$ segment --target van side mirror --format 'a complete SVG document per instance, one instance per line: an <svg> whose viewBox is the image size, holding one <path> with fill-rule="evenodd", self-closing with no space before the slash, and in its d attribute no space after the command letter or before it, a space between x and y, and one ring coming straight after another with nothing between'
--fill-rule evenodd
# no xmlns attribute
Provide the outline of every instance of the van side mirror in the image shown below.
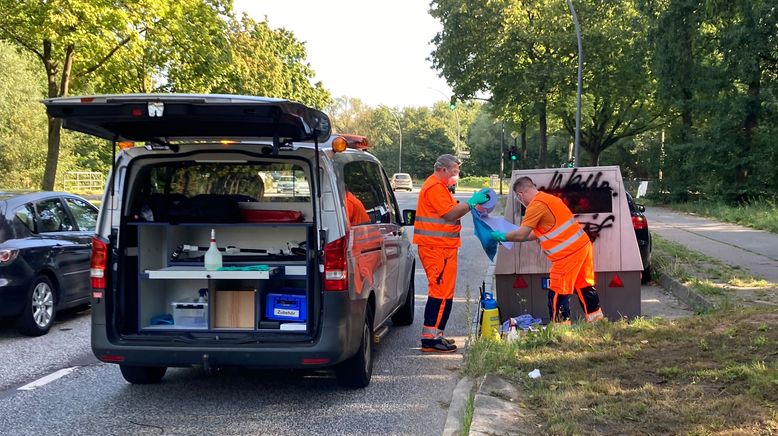
<svg viewBox="0 0 778 436"><path fill-rule="evenodd" d="M402 225L407 226L409 226L414 225L415 221L416 213L416 211L411 209L406 209L402 211L403 223Z"/></svg>
<svg viewBox="0 0 778 436"><path fill-rule="evenodd" d="M637 204L637 209L641 212L645 212L645 206L642 204Z"/></svg>

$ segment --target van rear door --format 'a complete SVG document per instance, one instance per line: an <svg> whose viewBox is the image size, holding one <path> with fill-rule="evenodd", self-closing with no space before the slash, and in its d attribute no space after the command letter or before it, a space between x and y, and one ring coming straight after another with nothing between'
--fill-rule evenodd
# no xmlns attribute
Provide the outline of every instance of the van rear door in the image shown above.
<svg viewBox="0 0 778 436"><path fill-rule="evenodd" d="M63 119L64 127L106 139L122 141L170 141L176 139L207 138L280 138L293 141L304 141L316 139L323 142L329 137L331 131L329 118L322 112L295 102L258 97L222 95L160 94L131 94L56 98L43 100L49 116Z"/></svg>

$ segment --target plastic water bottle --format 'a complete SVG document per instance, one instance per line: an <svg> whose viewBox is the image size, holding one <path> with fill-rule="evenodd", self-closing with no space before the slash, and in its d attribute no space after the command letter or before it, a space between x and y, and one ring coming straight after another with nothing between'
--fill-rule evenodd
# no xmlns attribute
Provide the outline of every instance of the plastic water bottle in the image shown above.
<svg viewBox="0 0 778 436"><path fill-rule="evenodd" d="M211 233L210 244L209 248L205 254L204 261L204 265L206 270L217 270L222 267L222 255L218 249L216 244L215 233L215 229L211 229Z"/></svg>
<svg viewBox="0 0 778 436"><path fill-rule="evenodd" d="M481 335L481 337L487 338L500 339L500 318L499 311L496 300L493 298L491 293L485 293L482 302Z"/></svg>

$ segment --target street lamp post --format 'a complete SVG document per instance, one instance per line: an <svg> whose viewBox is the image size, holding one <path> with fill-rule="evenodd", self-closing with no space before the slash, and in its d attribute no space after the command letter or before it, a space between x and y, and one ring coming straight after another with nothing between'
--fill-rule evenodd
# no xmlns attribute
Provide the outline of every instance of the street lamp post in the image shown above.
<svg viewBox="0 0 778 436"><path fill-rule="evenodd" d="M581 31L576 12L571 0L566 0L572 16L577 36L578 50L577 94L576 101L576 119L575 142L575 158L574 163L577 168L579 165L579 148L580 138L581 116L581 105L582 83L582 69L583 55Z"/></svg>
<svg viewBox="0 0 778 436"><path fill-rule="evenodd" d="M392 114L396 121L398 126L399 134L399 144L398 167L398 174L402 170L401 166L402 154L402 133L401 124L399 118L392 109L387 107L388 111Z"/></svg>

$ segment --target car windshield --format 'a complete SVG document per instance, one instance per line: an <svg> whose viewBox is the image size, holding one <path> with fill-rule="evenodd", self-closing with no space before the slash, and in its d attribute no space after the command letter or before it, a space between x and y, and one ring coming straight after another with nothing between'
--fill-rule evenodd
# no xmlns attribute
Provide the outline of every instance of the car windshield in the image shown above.
<svg viewBox="0 0 778 436"><path fill-rule="evenodd" d="M410 176L407 174L398 174L394 177L398 180L406 180L410 179Z"/></svg>

